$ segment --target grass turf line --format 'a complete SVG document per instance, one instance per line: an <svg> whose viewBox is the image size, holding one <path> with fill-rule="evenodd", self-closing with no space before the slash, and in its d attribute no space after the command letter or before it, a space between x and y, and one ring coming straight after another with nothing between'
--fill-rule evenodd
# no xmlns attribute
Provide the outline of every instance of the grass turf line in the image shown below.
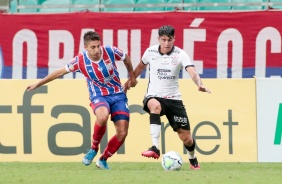
<svg viewBox="0 0 282 184"><path fill-rule="evenodd" d="M89 166L85 166L81 163L68 163L64 162L60 163L45 163L15 162L0 162L0 184L23 183L31 184L35 183L48 184L56 183L81 184L85 183L106 184L127 184L125 183L136 184L152 183L156 184L187 183L195 183L199 184L214 183L218 184L225 183L231 184L260 183L280 184L282 175L282 163L209 163L211 162L201 163L201 169L197 171L194 171L189 168L189 164L184 163L180 171L164 171L160 163L152 163L148 162L144 163L138 163L108 162L110 169L109 171L97 169L94 162Z"/></svg>

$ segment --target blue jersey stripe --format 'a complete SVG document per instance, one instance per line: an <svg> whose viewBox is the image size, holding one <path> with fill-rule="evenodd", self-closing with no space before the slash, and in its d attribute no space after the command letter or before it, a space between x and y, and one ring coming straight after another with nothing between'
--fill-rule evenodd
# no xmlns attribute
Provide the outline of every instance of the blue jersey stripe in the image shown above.
<svg viewBox="0 0 282 184"><path fill-rule="evenodd" d="M100 69L102 73L105 78L109 77L110 75L106 66L103 60L103 63L101 60L98 65L100 66L98 67L102 69Z"/></svg>
<svg viewBox="0 0 282 184"><path fill-rule="evenodd" d="M115 66L115 60L114 53L111 47L109 46L105 46L105 48L110 57L111 61L113 65L114 68ZM121 87L121 84L118 83L112 79L111 82L111 83L120 87ZM114 71L115 77L116 75L119 80L120 80L119 78L119 74L116 68Z"/></svg>
<svg viewBox="0 0 282 184"><path fill-rule="evenodd" d="M86 55L86 52L84 52L83 55L84 55L84 59L87 72L91 78L93 80L97 80L97 77L96 77L94 69L93 69L91 61L90 61Z"/></svg>
<svg viewBox="0 0 282 184"><path fill-rule="evenodd" d="M109 46L105 46L105 48L109 56L112 63L113 65L115 60L114 57L114 53L111 47Z"/></svg>

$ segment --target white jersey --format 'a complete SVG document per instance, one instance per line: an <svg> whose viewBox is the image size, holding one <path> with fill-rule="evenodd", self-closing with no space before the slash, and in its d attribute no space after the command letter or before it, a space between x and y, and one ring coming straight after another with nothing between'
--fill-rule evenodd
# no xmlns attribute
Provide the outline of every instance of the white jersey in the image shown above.
<svg viewBox="0 0 282 184"><path fill-rule="evenodd" d="M147 92L145 96L148 97L156 97L167 98L177 100L181 100L181 94L179 90L179 86L178 81L180 71L183 69L185 71L186 66L194 66L194 65L187 53L183 50L176 46L174 46L171 52L167 54L163 54L159 52L159 45L155 45L148 48L145 52L142 57L142 61L145 65L149 64L149 80Z"/></svg>

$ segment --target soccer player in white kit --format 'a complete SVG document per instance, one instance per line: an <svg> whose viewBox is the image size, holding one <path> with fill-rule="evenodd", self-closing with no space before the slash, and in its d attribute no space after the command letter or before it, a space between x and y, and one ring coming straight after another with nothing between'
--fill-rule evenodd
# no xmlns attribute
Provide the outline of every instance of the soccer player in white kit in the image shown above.
<svg viewBox="0 0 282 184"><path fill-rule="evenodd" d="M141 61L134 71L136 79L149 64L149 81L146 95L143 102L144 110L150 114L150 129L152 141L152 147L142 153L142 156L158 159L160 155L159 146L159 139L161 128L161 123L160 116L165 115L169 121L170 125L182 141L188 152L191 169L200 169L200 166L195 155L195 140L192 138L189 121L186 111L181 98L178 81L180 71L184 68L189 74L194 82L197 86L199 91L210 93L209 89L203 86L203 84L197 72L193 63L188 55L185 51L174 45L175 39L173 26L162 26L158 31L159 38L158 36L159 45L155 45L148 48L143 55Z"/></svg>

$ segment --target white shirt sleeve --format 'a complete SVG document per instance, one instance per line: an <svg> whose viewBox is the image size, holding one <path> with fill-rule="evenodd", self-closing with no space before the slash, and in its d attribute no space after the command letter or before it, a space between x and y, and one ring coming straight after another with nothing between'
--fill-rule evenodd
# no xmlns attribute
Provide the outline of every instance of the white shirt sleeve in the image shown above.
<svg viewBox="0 0 282 184"><path fill-rule="evenodd" d="M182 50L181 52L183 53L181 53L182 57L181 58L182 65L185 69L187 66L194 66L194 64L192 60L191 60L189 56L186 52Z"/></svg>
<svg viewBox="0 0 282 184"><path fill-rule="evenodd" d="M145 63L145 65L149 64L149 60L150 61L148 57L149 57L148 49L147 48L143 55L141 59L144 65Z"/></svg>

